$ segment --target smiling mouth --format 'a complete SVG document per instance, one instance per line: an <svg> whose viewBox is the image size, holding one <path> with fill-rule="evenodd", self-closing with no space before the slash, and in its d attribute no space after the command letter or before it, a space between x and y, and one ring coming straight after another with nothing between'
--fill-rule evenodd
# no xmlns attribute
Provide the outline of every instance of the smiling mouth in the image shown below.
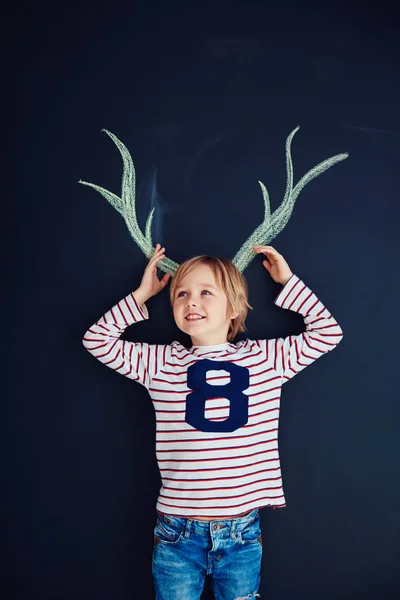
<svg viewBox="0 0 400 600"><path fill-rule="evenodd" d="M185 317L185 320L189 321L187 322L199 321L205 318L204 316L198 317Z"/></svg>

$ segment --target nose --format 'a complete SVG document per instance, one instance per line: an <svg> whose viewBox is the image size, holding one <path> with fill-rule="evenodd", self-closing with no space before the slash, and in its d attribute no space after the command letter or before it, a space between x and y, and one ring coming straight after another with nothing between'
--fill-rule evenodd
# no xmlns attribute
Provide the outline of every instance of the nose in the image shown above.
<svg viewBox="0 0 400 600"><path fill-rule="evenodd" d="M193 297L189 298L188 296L187 298L186 305L187 307L192 306L196 306L197 304L197 303Z"/></svg>

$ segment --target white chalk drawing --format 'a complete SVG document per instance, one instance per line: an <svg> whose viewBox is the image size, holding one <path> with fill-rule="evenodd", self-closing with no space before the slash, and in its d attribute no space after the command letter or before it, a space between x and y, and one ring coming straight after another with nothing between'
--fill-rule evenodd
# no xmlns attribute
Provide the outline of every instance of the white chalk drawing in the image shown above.
<svg viewBox="0 0 400 600"><path fill-rule="evenodd" d="M293 186L293 166L291 154L291 144L294 136L299 129L297 126L286 139L286 167L287 181L284 197L279 207L272 214L267 187L260 181L258 182L262 191L264 202L264 220L247 239L236 254L232 261L242 273L256 255L253 246L260 245L268 245L284 228L288 222L300 191L313 179L337 163L347 158L349 153L342 153L331 157L321 162L306 173L297 184ZM147 219L144 234L140 229L136 214L136 179L135 170L131 155L123 143L110 131L103 129L116 145L122 157L123 163L122 189L120 197L113 193L95 184L80 180L79 183L91 187L97 191L123 216L131 236L148 259L152 256L155 250L152 239L151 229L155 207L151 209ZM179 265L171 259L167 257L157 265L160 270L173 275Z"/></svg>

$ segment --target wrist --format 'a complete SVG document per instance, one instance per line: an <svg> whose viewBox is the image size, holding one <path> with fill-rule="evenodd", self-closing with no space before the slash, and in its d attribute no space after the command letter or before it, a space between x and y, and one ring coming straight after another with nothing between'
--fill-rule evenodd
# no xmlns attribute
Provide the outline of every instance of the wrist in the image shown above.
<svg viewBox="0 0 400 600"><path fill-rule="evenodd" d="M133 292L132 293L133 296L138 305L139 306L143 305L148 300L150 296L147 295L139 288Z"/></svg>
<svg viewBox="0 0 400 600"><path fill-rule="evenodd" d="M280 282L282 286L285 286L289 281L292 278L293 274L292 272L291 274L287 276Z"/></svg>

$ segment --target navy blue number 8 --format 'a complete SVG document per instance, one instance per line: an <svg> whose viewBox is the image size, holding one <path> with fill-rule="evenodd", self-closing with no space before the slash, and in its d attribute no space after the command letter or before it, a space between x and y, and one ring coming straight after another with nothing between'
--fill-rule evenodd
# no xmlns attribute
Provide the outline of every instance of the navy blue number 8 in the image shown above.
<svg viewBox="0 0 400 600"><path fill-rule="evenodd" d="M248 396L242 392L249 387L249 369L229 362L213 361L205 358L188 367L187 384L193 391L186 396L186 422L198 430L206 432L232 432L248 422ZM224 397L230 401L230 415L225 421L211 421L205 417L206 400L217 397ZM206 382L206 373L210 370L223 370L229 372L232 380L224 386L213 386Z"/></svg>

